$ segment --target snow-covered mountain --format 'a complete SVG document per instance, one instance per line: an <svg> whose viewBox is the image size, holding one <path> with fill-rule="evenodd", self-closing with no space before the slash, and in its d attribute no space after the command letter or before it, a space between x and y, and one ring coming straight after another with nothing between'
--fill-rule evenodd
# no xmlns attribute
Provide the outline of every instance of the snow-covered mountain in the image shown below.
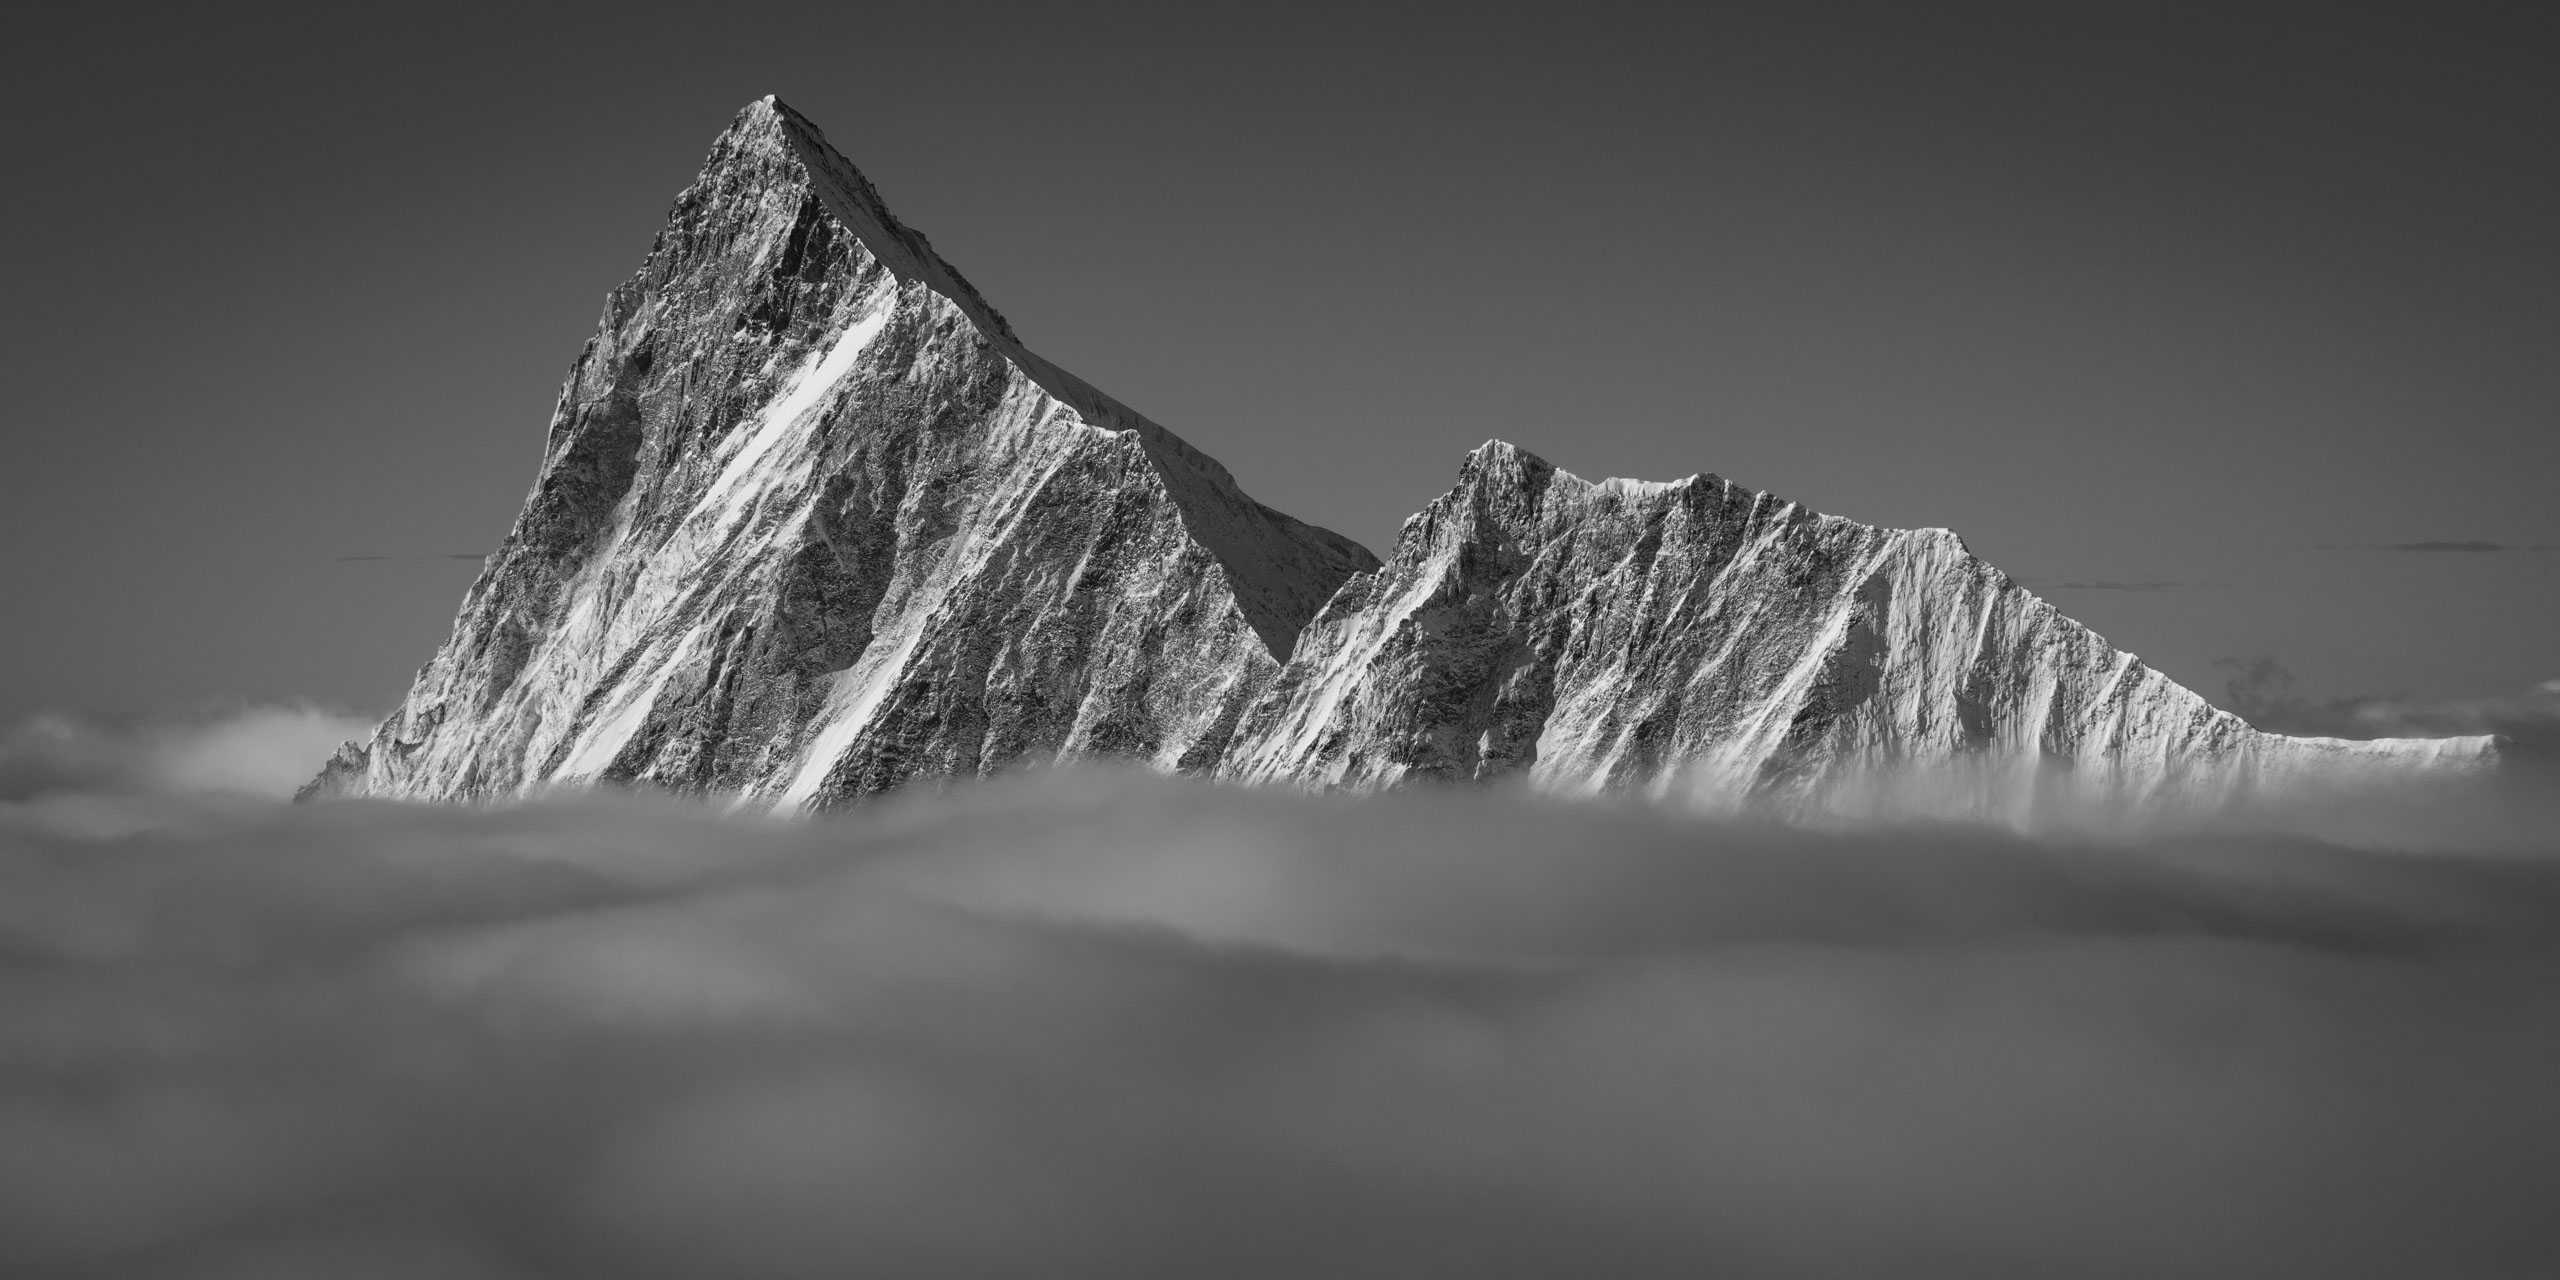
<svg viewBox="0 0 2560 1280"><path fill-rule="evenodd" d="M1563 791L1623 789L1716 806L1754 795L1811 796L1922 765L2054 775L2123 796L2240 791L2306 776L2476 768L2495 756L2488 738L2349 742L2264 735L2112 647L1967 552L1954 534L1861 526L1705 475L1670 484L1583 480L1499 441L1466 458L1457 487L1409 521L1390 561L1252 501L1215 460L1024 348L1007 324L800 115L769 97L742 111L677 204L640 272L613 292L555 408L541 470L516 524L465 598L452 635L371 740L343 747L308 791L448 800L504 796L551 781L642 780L786 807L819 806L922 778L973 776L1021 763L1097 755L1234 780L1356 786L1517 775Z"/></svg>

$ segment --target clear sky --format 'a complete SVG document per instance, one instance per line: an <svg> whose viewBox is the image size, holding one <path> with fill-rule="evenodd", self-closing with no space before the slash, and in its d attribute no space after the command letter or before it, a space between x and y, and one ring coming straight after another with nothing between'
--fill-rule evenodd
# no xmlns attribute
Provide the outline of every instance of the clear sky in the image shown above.
<svg viewBox="0 0 2560 1280"><path fill-rule="evenodd" d="M2221 657L2272 655L2311 693L2489 694L2560 676L2559 552L2560 362L2560 34L2543 6L2025 6L1220 5L941 4L330 7L60 5L15 19L8 110L7 464L0 467L0 716L49 707L118 714L294 697L379 712L443 638L460 595L530 483L558 380L715 135L747 100L775 92L813 118L1044 353L1217 455L1262 500L1387 550L1399 521L1447 486L1464 451L1499 435L1586 476L1720 474L1870 522L1955 527L1975 549L2176 677L2218 694Z"/></svg>

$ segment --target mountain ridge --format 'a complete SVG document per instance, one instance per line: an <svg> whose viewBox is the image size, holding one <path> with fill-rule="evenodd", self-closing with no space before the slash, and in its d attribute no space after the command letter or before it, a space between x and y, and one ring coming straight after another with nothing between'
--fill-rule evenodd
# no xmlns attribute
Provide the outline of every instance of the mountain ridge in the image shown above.
<svg viewBox="0 0 2560 1280"><path fill-rule="evenodd" d="M1042 760L1109 756L1222 779L1358 787L1516 775L1563 792L1630 790L1703 805L1756 794L1806 798L1857 772L1968 760L2069 772L2131 795L2224 791L2346 766L2431 772L2492 762L2488 740L2378 740L2383 746L2263 735L2119 651L1968 552L1953 532L1865 526L1706 474L1679 481L1585 480L1500 440L1469 453L1455 487L1408 520L1389 558L1250 499L1215 459L1039 355L801 114L768 96L739 112L570 370L524 510L465 598L452 634L370 741L343 747L308 790L452 800L512 795L547 783L638 780L795 809Z"/></svg>
<svg viewBox="0 0 2560 1280"><path fill-rule="evenodd" d="M1949 788L1950 816L2017 816L2035 804L2231 798L2251 790L2394 768L2463 769L2495 759L2492 738L2344 740L2265 735L2113 646L1970 551L1952 530L1885 528L1830 514L1707 473L1671 482L1583 479L1505 441L1471 452L1456 487L1409 521L1383 569L1354 577L1317 619L1219 771L1238 780L1375 787L1415 777L1476 780L1519 773L1544 790L1576 794L1623 790L1710 808L1758 797L1829 807L1922 770Z"/></svg>
<svg viewBox="0 0 2560 1280"><path fill-rule="evenodd" d="M1121 402L1028 349L1003 317L966 278L933 250L927 237L897 220L865 177L828 144L815 123L769 94L744 110L739 123L750 130L768 123L793 148L827 209L877 254L884 243L895 247L883 259L892 272L922 281L955 304L1047 393L1074 408L1088 423L1108 429L1136 431L1160 471L1165 473L1194 533L1217 552L1231 574L1245 573L1248 614L1276 658L1286 660L1299 616L1323 602L1300 600L1289 582L1255 572L1271 558L1250 536L1253 519L1280 524L1287 536L1315 538L1340 553L1369 554L1356 543L1256 502L1244 520L1221 508L1220 495L1240 492L1224 466Z"/></svg>

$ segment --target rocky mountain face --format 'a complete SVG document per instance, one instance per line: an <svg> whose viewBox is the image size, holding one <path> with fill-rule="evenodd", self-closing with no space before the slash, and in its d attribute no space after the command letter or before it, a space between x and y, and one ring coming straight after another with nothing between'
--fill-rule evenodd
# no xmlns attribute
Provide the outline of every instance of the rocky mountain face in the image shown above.
<svg viewBox="0 0 2560 1280"><path fill-rule="evenodd" d="M1932 801L1953 816L2012 816L2063 788L2087 800L2216 799L2274 786L2355 776L2468 769L2494 757L2491 738L2351 741L2263 734L2109 644L1974 555L1948 530L1890 530L1829 516L1707 474L1672 483L1582 479L1498 440L1467 457L1457 486L1408 522L1387 565L1352 578L1304 630L1288 665L1254 707L1216 772L1240 780L1375 788L1411 779L1470 780L1518 775L1551 792L1631 791L1711 809L1758 797L1841 808L1869 801ZM1915 781L1921 794L1878 794Z"/></svg>
<svg viewBox="0 0 2560 1280"><path fill-rule="evenodd" d="M1062 754L1131 755L1183 770L1209 768L1316 608L1375 558L1357 545L1253 503L1213 459L1024 350L1007 325L796 113L768 99L743 112L674 209L640 273L614 291L555 408L540 474L515 525L466 597L453 634L374 738L331 761L322 788L443 800L496 796L554 780L635 779L802 804Z"/></svg>
<svg viewBox="0 0 2560 1280"><path fill-rule="evenodd" d="M1391 560L1252 501L1214 459L1026 350L1003 319L797 113L769 98L742 111L677 204L640 272L613 293L555 408L538 478L515 525L466 596L452 635L370 741L344 746L307 791L450 800L502 797L545 783L636 780L789 808L822 806L919 779L978 775L1017 764L1100 756L1243 781L1358 787L1513 776L1565 791L1631 790L1711 806L1760 795L1807 800L1927 765L2060 776L2122 796L2229 792L2359 768L2404 773L2475 767L2495 754L2489 739L2353 742L2264 735L2111 647L1967 552L1951 533L1865 527L1707 476L1667 484L1583 480L1498 441L1467 458L1457 487L1408 522Z"/></svg>

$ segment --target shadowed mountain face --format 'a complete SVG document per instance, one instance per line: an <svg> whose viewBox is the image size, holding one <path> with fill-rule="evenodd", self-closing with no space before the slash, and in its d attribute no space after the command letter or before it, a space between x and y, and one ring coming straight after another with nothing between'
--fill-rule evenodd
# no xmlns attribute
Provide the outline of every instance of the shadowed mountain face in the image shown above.
<svg viewBox="0 0 2560 1280"><path fill-rule="evenodd" d="M2342 769L2432 771L2486 762L2490 740L2347 742L2265 736L2124 655L1967 553L1951 533L1860 526L1707 476L1669 484L1582 480L1498 442L1467 459L1458 486L1408 523L1391 561L1253 502L1216 461L1025 349L1002 318L799 115L769 98L742 111L674 209L641 271L612 293L555 409L539 477L515 525L466 597L452 635L371 740L342 748L310 790L451 800L503 796L543 783L630 779L805 808L930 779L1085 755L1139 759L1163 769L1258 781L1359 786L1518 774L1558 790L1630 789L1714 806L1761 794L1811 798L1879 772L1961 763L1978 775L2067 776L2121 795L2231 792Z"/></svg>

